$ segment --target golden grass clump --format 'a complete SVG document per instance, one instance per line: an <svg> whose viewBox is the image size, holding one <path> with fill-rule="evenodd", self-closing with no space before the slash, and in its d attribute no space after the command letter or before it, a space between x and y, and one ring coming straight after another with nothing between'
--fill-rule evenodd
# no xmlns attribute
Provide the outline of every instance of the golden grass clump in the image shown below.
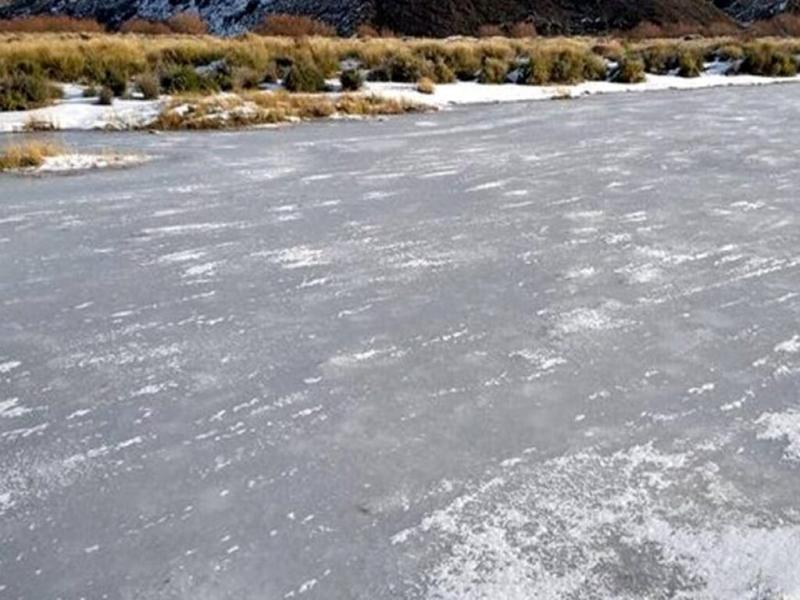
<svg viewBox="0 0 800 600"><path fill-rule="evenodd" d="M430 78L426 77L422 77L417 81L416 86L416 90L420 93L429 95L435 93L435 84Z"/></svg>
<svg viewBox="0 0 800 600"><path fill-rule="evenodd" d="M44 162L45 158L62 154L66 152L65 148L57 143L40 141L30 141L6 146L0 153L0 171L16 170L34 168L41 166Z"/></svg>

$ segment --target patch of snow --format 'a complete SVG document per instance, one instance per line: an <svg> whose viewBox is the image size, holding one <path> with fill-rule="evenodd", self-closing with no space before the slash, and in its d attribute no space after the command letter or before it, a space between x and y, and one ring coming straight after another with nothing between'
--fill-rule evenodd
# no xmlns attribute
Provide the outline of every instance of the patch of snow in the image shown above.
<svg viewBox="0 0 800 600"><path fill-rule="evenodd" d="M571 269L565 273L565 278L570 280L583 279L588 279L594 276L597 272L595 268L591 266L586 267L578 268Z"/></svg>
<svg viewBox="0 0 800 600"><path fill-rule="evenodd" d="M324 265L328 263L322 250L312 248L304 245L280 250L272 259L272 262L281 266L286 269L293 269Z"/></svg>
<svg viewBox="0 0 800 600"><path fill-rule="evenodd" d="M786 341L782 342L775 346L775 352L790 353L796 353L800 352L800 335L794 335L791 339Z"/></svg>
<svg viewBox="0 0 800 600"><path fill-rule="evenodd" d="M97 154L83 153L66 153L53 156L45 157L42 165L36 168L23 170L27 173L59 173L108 168L119 168L133 166L146 162L149 158L139 155L132 155L108 153Z"/></svg>
<svg viewBox="0 0 800 600"><path fill-rule="evenodd" d="M800 411L792 410L782 413L765 413L755 422L762 427L762 431L757 435L758 439L766 440L787 441L788 443L784 451L784 458L788 460L800 461Z"/></svg>
<svg viewBox="0 0 800 600"><path fill-rule="evenodd" d="M364 89L369 93L389 98L395 98L440 108L452 105L480 104L575 98L589 95L672 90L692 90L715 87L750 86L794 82L800 82L800 76L784 78L746 75L725 75L718 64L712 64L704 74L696 78L684 78L673 75L647 75L645 83L628 84L605 81L592 81L571 85L536 86L511 84L492 85L475 82L460 82L437 85L433 94L422 94L416 91L416 83L377 82L367 82Z"/></svg>
<svg viewBox="0 0 800 600"><path fill-rule="evenodd" d="M0 363L0 374L6 374L19 367L22 363L18 361L12 361L7 361Z"/></svg>
<svg viewBox="0 0 800 600"><path fill-rule="evenodd" d="M145 101L139 100L115 99L112 106L100 106L94 98L84 98L80 86L64 85L65 97L54 105L33 110L0 112L0 132L24 131L33 122L46 124L56 130L129 129L143 127L152 122L161 112L164 102L160 100Z"/></svg>
<svg viewBox="0 0 800 600"><path fill-rule="evenodd" d="M607 330L622 327L630 323L629 321L622 319L616 319L610 314L606 307L597 309L579 308L559 315L555 328L558 333L563 334L571 334L583 332Z"/></svg>

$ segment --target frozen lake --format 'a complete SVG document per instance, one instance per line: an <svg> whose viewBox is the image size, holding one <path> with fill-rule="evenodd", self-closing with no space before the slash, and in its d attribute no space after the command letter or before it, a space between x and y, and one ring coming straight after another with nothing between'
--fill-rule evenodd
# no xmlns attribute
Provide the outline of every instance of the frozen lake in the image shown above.
<svg viewBox="0 0 800 600"><path fill-rule="evenodd" d="M482 107L381 121L316 123L279 130L200 134L73 134L64 139L78 147L144 151L158 159L135 169L43 178L0 177L0 599L379 599L774 598L800 595L800 87L776 86Z"/></svg>

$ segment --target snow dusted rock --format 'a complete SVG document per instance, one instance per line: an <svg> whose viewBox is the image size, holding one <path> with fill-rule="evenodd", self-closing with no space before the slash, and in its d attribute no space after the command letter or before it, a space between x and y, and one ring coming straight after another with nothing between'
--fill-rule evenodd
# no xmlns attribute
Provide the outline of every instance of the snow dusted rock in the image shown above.
<svg viewBox="0 0 800 600"><path fill-rule="evenodd" d="M797 8L796 3L791 0L716 0L716 4L738 21L744 23L749 23L759 19L769 18L793 8Z"/></svg>

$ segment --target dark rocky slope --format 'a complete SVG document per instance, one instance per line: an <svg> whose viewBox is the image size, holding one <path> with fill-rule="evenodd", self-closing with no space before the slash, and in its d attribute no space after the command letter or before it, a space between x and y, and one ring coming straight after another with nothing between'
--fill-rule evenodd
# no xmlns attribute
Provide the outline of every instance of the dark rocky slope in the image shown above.
<svg viewBox="0 0 800 600"><path fill-rule="evenodd" d="M629 28L641 22L705 24L730 18L745 23L797 8L800 0L10 0L5 7L0 0L0 17L48 13L60 13L83 17L93 17L114 27L133 16L162 19L176 12L189 9L199 11L216 33L229 34L242 32L260 22L265 14L286 12L311 15L336 25L342 33L351 32L359 23L370 22L406 34L439 36L475 32L480 25L490 23L510 23L532 18L540 31L551 33L584 33Z"/></svg>

